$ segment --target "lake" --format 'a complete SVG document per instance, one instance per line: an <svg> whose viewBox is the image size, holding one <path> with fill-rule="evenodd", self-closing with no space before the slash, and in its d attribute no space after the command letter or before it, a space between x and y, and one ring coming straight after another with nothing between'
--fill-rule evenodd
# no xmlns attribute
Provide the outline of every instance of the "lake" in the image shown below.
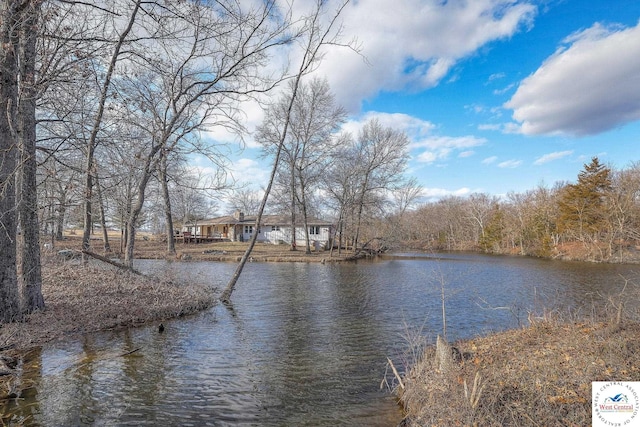
<svg viewBox="0 0 640 427"><path fill-rule="evenodd" d="M442 331L442 296L444 292L448 337L450 341L526 325L528 314L556 310L566 316L587 315L603 304L604 296L621 291L625 279L635 280L637 266L594 264L472 254L404 254L350 264L248 263L232 296L231 307L220 304L197 315L165 322L165 333L159 334L156 325L115 332L105 332L50 344L35 353L33 362L25 367L25 384L30 385L24 396L10 407L15 424L53 426L89 425L276 426L396 426L403 416L393 396L380 383L394 378L385 370L388 356L401 371L411 361L410 342L419 342L421 336L432 342ZM237 265L229 263L195 262L190 263L139 260L135 266L145 272L162 272L223 288Z"/></svg>

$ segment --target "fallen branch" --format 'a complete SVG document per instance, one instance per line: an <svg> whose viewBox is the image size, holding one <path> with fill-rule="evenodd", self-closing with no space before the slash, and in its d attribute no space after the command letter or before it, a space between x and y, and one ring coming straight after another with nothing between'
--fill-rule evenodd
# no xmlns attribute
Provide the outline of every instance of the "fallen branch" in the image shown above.
<svg viewBox="0 0 640 427"><path fill-rule="evenodd" d="M108 258L93 252L85 250L83 250L82 253L101 261L109 264L121 269L126 270L138 275L144 275L133 268L121 263L112 260Z"/></svg>
<svg viewBox="0 0 640 427"><path fill-rule="evenodd" d="M143 348L141 347L139 348L137 348L128 352L126 352L122 354L118 355L118 357L121 357L133 354L133 353L137 352Z"/></svg>
<svg viewBox="0 0 640 427"><path fill-rule="evenodd" d="M395 376L399 383L399 385L404 391L405 387L400 376L393 363L389 357L387 357L388 362Z"/></svg>

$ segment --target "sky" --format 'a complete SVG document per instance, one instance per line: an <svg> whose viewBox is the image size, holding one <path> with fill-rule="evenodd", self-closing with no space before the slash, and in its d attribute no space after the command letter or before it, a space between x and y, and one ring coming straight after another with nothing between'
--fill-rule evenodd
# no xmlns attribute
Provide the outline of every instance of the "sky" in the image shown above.
<svg viewBox="0 0 640 427"><path fill-rule="evenodd" d="M549 187L559 181L574 182L583 166L596 156L605 164L621 170L640 158L640 0L352 0L342 14L344 41L356 38L360 47L360 56L347 49L333 48L325 52L324 60L315 73L328 79L336 99L349 112L345 129L356 130L370 118L377 118L381 123L404 131L411 141L407 175L415 177L423 188L423 201L432 201L451 195L465 196L477 191L501 197L510 192L523 192L543 185ZM234 176L241 182L250 182L256 189L265 184L270 169L249 137L245 149L232 157ZM248 116L258 123L261 113L253 110Z"/></svg>

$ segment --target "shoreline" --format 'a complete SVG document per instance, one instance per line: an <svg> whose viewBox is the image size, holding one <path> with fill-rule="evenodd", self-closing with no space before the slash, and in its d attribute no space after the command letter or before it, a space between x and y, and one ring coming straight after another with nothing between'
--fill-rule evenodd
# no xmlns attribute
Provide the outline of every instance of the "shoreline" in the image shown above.
<svg viewBox="0 0 640 427"><path fill-rule="evenodd" d="M175 242L176 255L167 253L167 243L163 236L142 234L137 240L133 256L137 259L163 259L169 261L200 261L223 262L239 262L248 246L248 242L229 242L225 241L187 244ZM640 247L636 250L627 249L608 259L596 257L586 248L573 245L559 245L550 256L541 256L510 251L488 252L472 248L451 250L437 249L430 250L418 245L408 242L404 247L378 254L383 257L396 252L437 253L470 253L479 255L532 258L553 261L640 265ZM318 251L312 250L310 254L305 254L305 247L300 246L294 251L290 250L288 245L277 245L265 242L257 242L249 259L254 262L306 262L329 263L350 262L369 257L369 253L365 251L357 254L344 249L340 255L336 248L333 252L323 249ZM50 254L66 251L74 252L77 257L81 254L81 238L75 234L67 233L63 239L54 242L55 247L47 249ZM119 236L111 236L110 241L112 251L107 254L103 251L101 237L93 235L91 239L92 251L100 255L121 259L122 255L119 250L120 240Z"/></svg>
<svg viewBox="0 0 640 427"><path fill-rule="evenodd" d="M181 283L173 277L142 276L102 264L91 263L85 266L65 262L43 259L43 292L45 299L45 309L37 311L27 316L25 321L0 325L0 401L20 396L19 382L20 366L30 349L72 336L108 330L119 330L197 313L217 304L217 289L197 283Z"/></svg>
<svg viewBox="0 0 640 427"><path fill-rule="evenodd" d="M135 242L134 259L161 259L169 261L200 261L223 262L239 262L248 247L248 242L226 242L188 243L175 243L176 254L167 253L167 242L156 236L144 236ZM299 247L294 251L290 250L288 245L276 245L271 243L257 242L252 251L251 258L253 262L310 262L323 263L346 262L362 258L344 250L339 255L336 249L332 252L324 249L316 251L312 249L310 254L305 253L305 247ZM78 258L81 254L81 239L73 234L55 242L55 246L47 249L50 254L57 254L61 251L66 252L71 256ZM108 256L121 259L122 255L119 250L120 238L111 238L110 243L112 251L106 254L102 247L102 241L93 236L91 242L93 252L103 256Z"/></svg>
<svg viewBox="0 0 640 427"><path fill-rule="evenodd" d="M404 389L397 388L399 402L405 411L406 417L401 425L406 427L460 425L477 425L484 426L515 425L522 426L555 425L580 426L591 424L591 381L640 381L640 323L633 321L620 323L608 322L591 322L567 323L550 320L544 320L526 327L494 333L453 343L455 350L448 348L450 361L444 364L437 357L436 346L427 347L415 365L409 369L403 379Z"/></svg>

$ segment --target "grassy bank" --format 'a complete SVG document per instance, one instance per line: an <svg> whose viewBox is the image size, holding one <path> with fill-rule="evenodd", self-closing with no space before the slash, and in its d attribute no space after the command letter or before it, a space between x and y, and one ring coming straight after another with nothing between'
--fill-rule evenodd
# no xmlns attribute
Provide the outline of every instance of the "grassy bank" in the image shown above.
<svg viewBox="0 0 640 427"><path fill-rule="evenodd" d="M120 329L169 318L177 317L193 313L211 306L215 303L215 290L207 286L195 283L179 283L172 277L153 278L141 276L103 265L92 264L83 267L77 263L62 262L54 257L43 264L43 290L46 308L30 315L22 322L0 325L0 374L8 369L14 371L19 365L21 358L29 348L69 336L111 329ZM14 375L0 375L0 400L18 392Z"/></svg>
<svg viewBox="0 0 640 427"><path fill-rule="evenodd" d="M408 416L404 425L411 426L591 426L591 381L640 381L640 324L636 322L620 323L592 322L570 323L544 321L528 327L494 334L453 344L464 355L453 363L450 369L440 369L440 364L435 362L436 348L428 348L404 380L405 389L400 398Z"/></svg>
<svg viewBox="0 0 640 427"><path fill-rule="evenodd" d="M238 262L245 252L248 246L248 242L220 242L194 243L186 244L179 242L175 243L176 255L167 254L167 244L163 236L153 235L141 233L140 238L136 240L134 251L134 257L140 259L161 259L205 261ZM295 251L291 251L288 245L277 245L270 243L260 242L255 245L251 255L254 262L331 262L344 261L353 257L353 253L344 251L340 255L336 249L333 253L327 250L312 251L309 255L304 252L306 248L301 246ZM63 249L79 252L81 248L81 239L76 232L72 235L66 235L64 240L55 242L55 248L49 249L52 254ZM120 236L114 235L109 239L112 252L109 256L120 257ZM91 241L92 250L99 254L103 254L103 244L97 235Z"/></svg>

